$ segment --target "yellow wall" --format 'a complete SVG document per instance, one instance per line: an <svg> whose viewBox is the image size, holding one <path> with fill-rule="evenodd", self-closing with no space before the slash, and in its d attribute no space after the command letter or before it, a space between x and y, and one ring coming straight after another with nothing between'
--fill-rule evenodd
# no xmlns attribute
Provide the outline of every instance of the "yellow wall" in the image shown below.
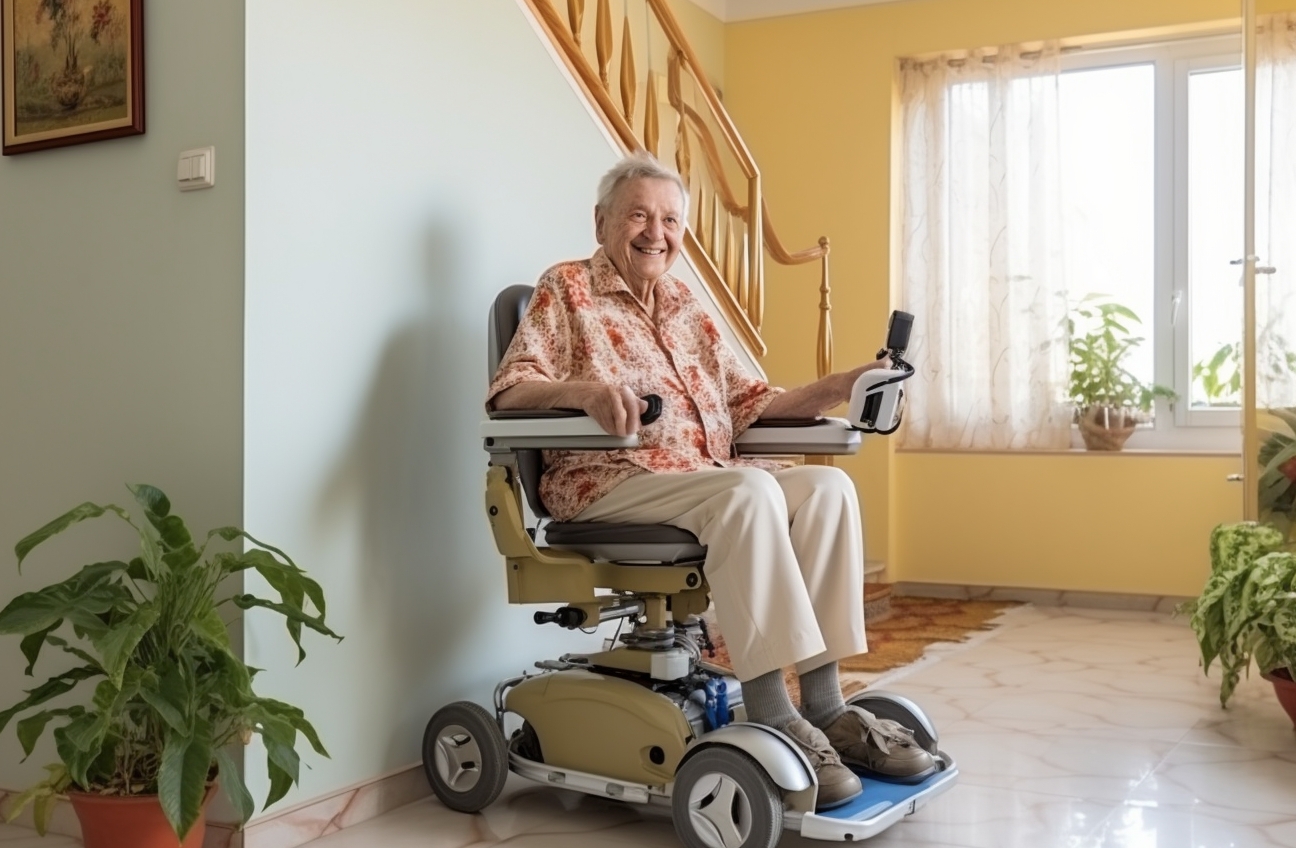
<svg viewBox="0 0 1296 848"><path fill-rule="evenodd" d="M725 24L689 0L670 0L670 6L712 85L723 93L725 65Z"/></svg>
<svg viewBox="0 0 1296 848"><path fill-rule="evenodd" d="M960 48L1118 32L1239 17L1240 5L1232 0L1087 0L911 0L727 25L725 55L726 103L761 168L772 217L785 244L794 250L811 245L821 234L831 237L837 366L872 358L884 332L889 299L893 72L895 57ZM855 479L865 506L870 558L887 559L891 579L983 585L1035 586L1121 592L1187 594L1197 592L1207 571L1206 534L1214 523L1240 517L1240 489L1222 481L1241 464L1236 457L949 454L893 453L890 443L874 439L862 456L842 464ZM789 269L767 265L766 367L773 381L791 386L813 378L817 274L807 267ZM1269 0L1261 11L1296 6L1291 0Z"/></svg>
<svg viewBox="0 0 1296 848"><path fill-rule="evenodd" d="M927 582L1174 595L1196 595L1208 573L1207 540L1215 523L1241 518L1240 488L1224 478L1240 469L1237 456L1192 457L1143 454L991 454L912 452L894 456L893 552L898 579Z"/></svg>

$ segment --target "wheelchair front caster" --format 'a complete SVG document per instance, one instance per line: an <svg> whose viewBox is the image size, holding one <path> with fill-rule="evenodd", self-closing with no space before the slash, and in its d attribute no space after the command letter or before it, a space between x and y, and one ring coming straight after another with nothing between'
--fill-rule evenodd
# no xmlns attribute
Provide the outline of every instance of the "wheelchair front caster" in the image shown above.
<svg viewBox="0 0 1296 848"><path fill-rule="evenodd" d="M686 848L775 848L783 831L783 807L781 793L763 769L748 755L731 747L713 747L702 750L686 761L677 774L672 795L672 818L678 836Z"/></svg>
<svg viewBox="0 0 1296 848"><path fill-rule="evenodd" d="M502 792L508 773L508 758L506 741L494 718L477 703L462 701L450 704L437 711L428 723L423 740L423 763L426 776L435 794L447 807L460 812L477 812L491 804Z"/></svg>

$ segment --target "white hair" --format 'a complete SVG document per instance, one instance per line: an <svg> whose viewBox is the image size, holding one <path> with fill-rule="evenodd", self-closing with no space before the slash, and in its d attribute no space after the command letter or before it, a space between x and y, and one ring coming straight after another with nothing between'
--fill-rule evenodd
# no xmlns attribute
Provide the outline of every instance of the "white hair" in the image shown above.
<svg viewBox="0 0 1296 848"><path fill-rule="evenodd" d="M680 175L674 170L662 164L648 151L638 150L629 154L610 169L599 181L597 192L596 208L605 212L610 209L614 196L624 183L632 180L645 178L665 180L674 183L680 191L682 204L681 215L687 220L689 201L688 190Z"/></svg>

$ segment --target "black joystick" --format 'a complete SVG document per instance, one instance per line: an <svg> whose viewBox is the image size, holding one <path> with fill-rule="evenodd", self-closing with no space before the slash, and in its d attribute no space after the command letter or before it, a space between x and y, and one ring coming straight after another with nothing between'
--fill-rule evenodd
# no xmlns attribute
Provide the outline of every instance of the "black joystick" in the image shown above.
<svg viewBox="0 0 1296 848"><path fill-rule="evenodd" d="M912 314L895 309L891 314L888 325L888 332L885 347L878 352L877 360L889 356L893 359L902 359L907 349L910 339L914 318Z"/></svg>
<svg viewBox="0 0 1296 848"><path fill-rule="evenodd" d="M645 426L650 424L657 420L662 414L663 403L661 397L655 394L649 394L640 398L647 403L648 407L646 411L640 416L640 423Z"/></svg>

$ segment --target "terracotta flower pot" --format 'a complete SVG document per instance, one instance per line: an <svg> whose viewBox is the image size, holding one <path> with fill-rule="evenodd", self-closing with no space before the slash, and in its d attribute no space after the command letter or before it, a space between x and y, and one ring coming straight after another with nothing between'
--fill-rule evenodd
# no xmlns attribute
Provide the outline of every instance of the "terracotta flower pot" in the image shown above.
<svg viewBox="0 0 1296 848"><path fill-rule="evenodd" d="M180 842L164 814L157 795L133 796L105 796L94 793L68 792L69 798L81 824L84 848L201 848L205 833L206 811L217 789L214 783L206 793L200 815L184 840Z"/></svg>
<svg viewBox="0 0 1296 848"><path fill-rule="evenodd" d="M1079 429L1086 448L1092 451L1119 451L1134 432L1137 424L1136 419L1119 408L1088 407L1079 418Z"/></svg>
<svg viewBox="0 0 1296 848"><path fill-rule="evenodd" d="M1285 668L1279 668L1261 675L1273 684L1276 695L1280 704L1284 709L1293 723L1293 728L1296 729L1296 683Z"/></svg>

